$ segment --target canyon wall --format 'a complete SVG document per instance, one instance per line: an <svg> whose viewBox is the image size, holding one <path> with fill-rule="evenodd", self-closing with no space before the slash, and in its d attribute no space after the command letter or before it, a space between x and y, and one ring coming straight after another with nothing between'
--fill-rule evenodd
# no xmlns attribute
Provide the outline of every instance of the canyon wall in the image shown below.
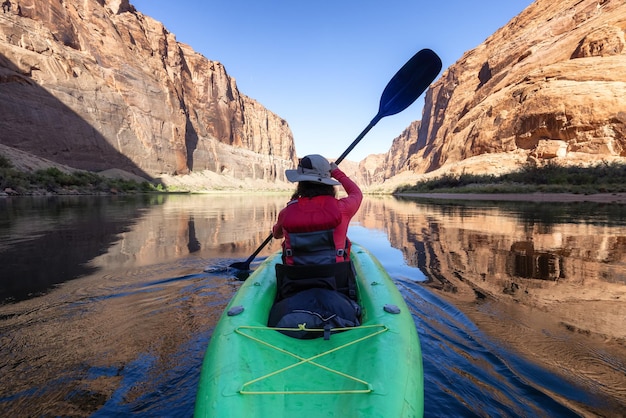
<svg viewBox="0 0 626 418"><path fill-rule="evenodd" d="M219 62L211 61L176 39L161 23L138 12L127 0L67 1L46 1L20 0L19 12L14 1L12 12L0 14L0 143L68 166L95 171L118 168L152 179L162 174L184 174L206 170L243 179L284 180L284 169L292 167L296 160L292 133L287 122L238 90L236 83Z"/></svg>
<svg viewBox="0 0 626 418"><path fill-rule="evenodd" d="M118 168L149 178L208 172L244 180L249 179L283 183L285 170L296 163L294 139L287 122L238 90L236 83L219 62L211 61L180 42L160 23L140 13L126 0L65 1L61 2L25 0L0 18L0 143L68 166L96 171ZM539 0L446 70L426 93L422 118L405 129L386 154L368 156L352 174L363 185L384 183L401 174L422 175L449 172L493 173L510 171L528 162L558 161L568 165L626 159L626 4L619 0ZM214 180L203 180L209 188Z"/></svg>
<svg viewBox="0 0 626 418"><path fill-rule="evenodd" d="M468 172L493 172L494 168L511 170L518 164L530 161L536 163L552 160L567 164L583 164L600 160L622 160L626 155L626 4L621 0L538 0L476 48L466 53L435 82L427 92L421 123L407 135L399 136L385 158L386 179L402 172L429 173L442 167L471 159L463 168ZM485 164L479 156L492 159L497 153L503 156ZM367 170L366 160L361 168Z"/></svg>

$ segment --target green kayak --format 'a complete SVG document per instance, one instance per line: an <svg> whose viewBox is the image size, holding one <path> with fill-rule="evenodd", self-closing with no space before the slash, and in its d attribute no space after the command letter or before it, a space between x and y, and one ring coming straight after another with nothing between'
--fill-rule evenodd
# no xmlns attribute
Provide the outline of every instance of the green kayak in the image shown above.
<svg viewBox="0 0 626 418"><path fill-rule="evenodd" d="M281 261L279 252L264 261L242 286L232 299L214 330L203 363L195 407L195 417L294 417L298 418L315 417L423 417L423 375L421 349L413 318L401 295L386 272L377 260L361 246L353 243L352 258L357 274L358 301L362 309L362 325L331 334L330 338L302 339L292 338L266 326L270 309L276 293L275 264Z"/></svg>

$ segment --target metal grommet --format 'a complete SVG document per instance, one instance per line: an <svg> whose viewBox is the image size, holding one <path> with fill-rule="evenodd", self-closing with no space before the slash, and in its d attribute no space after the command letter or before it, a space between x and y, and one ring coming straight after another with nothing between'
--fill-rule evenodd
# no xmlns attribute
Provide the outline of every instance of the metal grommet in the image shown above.
<svg viewBox="0 0 626 418"><path fill-rule="evenodd" d="M392 304L388 304L384 305L384 311L385 311L392 314L399 314L401 313L401 309L397 306Z"/></svg>
<svg viewBox="0 0 626 418"><path fill-rule="evenodd" d="M241 314L244 310L245 309L243 306L239 305L231 308L227 311L227 315L230 316L235 316Z"/></svg>

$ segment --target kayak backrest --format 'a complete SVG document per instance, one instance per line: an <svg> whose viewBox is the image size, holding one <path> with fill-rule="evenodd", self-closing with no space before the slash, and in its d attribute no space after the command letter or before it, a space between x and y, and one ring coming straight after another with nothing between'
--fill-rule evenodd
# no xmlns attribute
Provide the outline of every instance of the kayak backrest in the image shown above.
<svg viewBox="0 0 626 418"><path fill-rule="evenodd" d="M317 265L294 265L276 264L277 291L276 302L303 290L314 288L320 288L338 291L355 301L357 300L355 274L352 262L346 260L346 262Z"/></svg>

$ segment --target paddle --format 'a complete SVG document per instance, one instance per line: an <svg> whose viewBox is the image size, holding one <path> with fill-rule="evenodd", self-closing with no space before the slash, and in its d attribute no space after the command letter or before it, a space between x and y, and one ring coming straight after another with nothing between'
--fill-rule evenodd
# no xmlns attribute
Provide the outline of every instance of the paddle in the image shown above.
<svg viewBox="0 0 626 418"><path fill-rule="evenodd" d="M369 124L341 155L334 163L339 164L374 126L384 117L396 114L404 110L414 102L426 89L438 75L442 67L442 62L435 52L429 49L423 49L416 53L393 77L384 89L380 100L378 112ZM250 270L250 265L256 256L272 239L271 233L254 253L244 262L237 262L230 265L230 267L241 270Z"/></svg>
<svg viewBox="0 0 626 418"><path fill-rule="evenodd" d="M437 76L442 67L442 62L435 52L429 49L423 49L418 52L394 75L385 88L381 96L378 113L369 124L334 163L339 164L374 126L384 117L393 115L399 113L408 107L421 95Z"/></svg>

